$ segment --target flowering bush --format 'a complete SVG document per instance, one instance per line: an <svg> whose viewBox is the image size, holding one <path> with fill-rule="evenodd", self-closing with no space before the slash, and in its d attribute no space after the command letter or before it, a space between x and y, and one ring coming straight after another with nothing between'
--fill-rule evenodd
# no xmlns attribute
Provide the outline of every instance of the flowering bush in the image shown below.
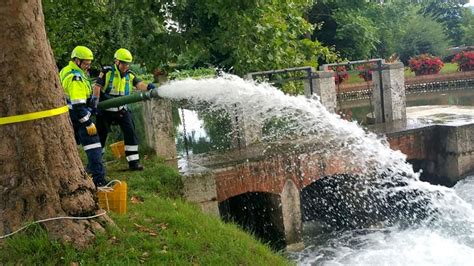
<svg viewBox="0 0 474 266"><path fill-rule="evenodd" d="M440 58L427 54L423 54L410 58L409 63L410 70L415 73L416 76L422 75L437 74L438 74L441 69L444 65L444 64Z"/></svg>
<svg viewBox="0 0 474 266"><path fill-rule="evenodd" d="M368 81L372 80L372 69L373 69L375 65L372 63L367 63L369 64L365 64L357 66L357 68L359 71L359 72L358 76L366 81Z"/></svg>
<svg viewBox="0 0 474 266"><path fill-rule="evenodd" d="M461 71L469 71L474 70L474 52L472 51L465 51L458 54L453 58L452 62L458 64L458 69Z"/></svg>
<svg viewBox="0 0 474 266"><path fill-rule="evenodd" d="M331 70L335 72L334 74L336 86L340 84L349 78L349 75L346 70L345 66L339 66L335 67L330 67L330 71Z"/></svg>

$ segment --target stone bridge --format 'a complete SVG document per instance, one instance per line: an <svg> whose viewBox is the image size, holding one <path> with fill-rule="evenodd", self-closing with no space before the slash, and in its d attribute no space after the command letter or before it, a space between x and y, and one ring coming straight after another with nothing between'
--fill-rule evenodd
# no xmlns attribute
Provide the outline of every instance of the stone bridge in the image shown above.
<svg viewBox="0 0 474 266"><path fill-rule="evenodd" d="M267 217L272 225L272 234L281 235L281 241L289 248L297 248L301 243L302 216L301 212L300 193L305 187L321 178L341 174L359 174L361 171L358 166L352 164L349 153L343 151L335 152L320 152L325 150L313 144L298 142L300 148L294 149L295 142L285 144L273 145L270 149L267 145L259 144L250 146L243 150L233 150L223 154L196 156L188 162L187 168L183 175L185 195L188 200L199 203L203 210L225 218L229 213L233 213L233 220L238 219L241 215L252 215L252 213L234 213L233 206L239 208L232 203L236 197L247 194L260 193L262 197L256 201L265 201L262 212L272 210ZM249 217L240 217L248 223Z"/></svg>
<svg viewBox="0 0 474 266"><path fill-rule="evenodd" d="M188 161L183 173L183 179L185 195L188 200L198 203L204 211L221 217L225 220L232 220L243 224L252 223L257 227L265 227L260 234L263 238L279 236L279 247L285 246L289 249L301 249L302 210L301 193L304 188L324 177L329 177L342 174L354 175L361 174L362 170L351 162L351 153L341 150L327 151L322 147L306 142L298 141L279 145L259 144L250 146L243 150L234 150L221 154L210 154L195 156ZM452 184L460 178L474 171L474 125L454 126L433 126L400 130L395 125L388 129L386 124L383 129L387 132L388 141L393 149L402 151L417 170L422 168L429 182ZM261 208L255 208L250 205L242 206L244 201L262 204ZM265 221L258 222L254 220L256 213L265 216Z"/></svg>

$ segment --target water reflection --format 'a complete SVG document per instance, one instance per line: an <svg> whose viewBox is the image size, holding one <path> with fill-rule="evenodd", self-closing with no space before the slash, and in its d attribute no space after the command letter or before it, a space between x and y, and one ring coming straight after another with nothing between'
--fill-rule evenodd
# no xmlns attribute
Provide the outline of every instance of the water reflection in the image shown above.
<svg viewBox="0 0 474 266"><path fill-rule="evenodd" d="M176 141L178 154L182 156L193 154L199 154L208 152L214 150L225 150L231 148L231 130L229 116L224 112L218 112L207 110L191 110L176 107L177 110L175 111L179 113L179 123L175 123L177 133Z"/></svg>

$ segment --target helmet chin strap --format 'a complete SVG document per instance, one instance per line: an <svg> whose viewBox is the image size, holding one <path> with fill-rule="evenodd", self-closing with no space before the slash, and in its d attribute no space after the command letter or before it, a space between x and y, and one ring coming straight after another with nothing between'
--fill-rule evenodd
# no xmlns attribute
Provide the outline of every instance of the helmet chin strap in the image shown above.
<svg viewBox="0 0 474 266"><path fill-rule="evenodd" d="M83 59L75 58L75 62L78 67L81 68L84 72L88 72L88 71L87 69L83 69L82 66L84 60Z"/></svg>
<svg viewBox="0 0 474 266"><path fill-rule="evenodd" d="M126 73L124 72L120 69L121 62L118 60L117 59L118 63L116 64L119 71L120 71L121 75L124 75Z"/></svg>
<svg viewBox="0 0 474 266"><path fill-rule="evenodd" d="M76 65L80 67L79 68L83 69L82 68L82 66L83 60L78 58L75 58L74 60Z"/></svg>

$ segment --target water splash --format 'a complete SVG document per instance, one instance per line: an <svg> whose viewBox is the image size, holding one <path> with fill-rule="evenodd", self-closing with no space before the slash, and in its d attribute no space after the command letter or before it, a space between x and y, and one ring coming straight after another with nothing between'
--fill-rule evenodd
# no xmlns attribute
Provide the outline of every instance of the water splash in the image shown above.
<svg viewBox="0 0 474 266"><path fill-rule="evenodd" d="M195 80L191 79L173 82L160 87L160 96L177 100L187 100L196 104L207 103L211 109L224 109L230 114L245 114L247 122L254 125L263 125L267 122L277 119L284 122L286 128L280 130L285 132L284 136L303 137L310 138L313 143L324 144L325 149L334 153L340 150L353 152L353 163L364 168L364 172L376 171L378 175L384 173L390 176L403 172L405 176L414 177L418 175L412 171L412 167L405 162L406 156L400 152L391 150L386 140L379 137L372 133L364 131L356 122L351 122L341 119L338 115L328 112L319 101L301 96L294 97L286 95L282 92L269 84L257 84L232 75L226 75L220 78ZM274 134L266 137L266 139L275 141ZM385 171L388 169L396 169L397 171Z"/></svg>
<svg viewBox="0 0 474 266"><path fill-rule="evenodd" d="M336 265L340 264L361 265L386 263L392 265L421 264L469 264L474 256L474 213L472 205L460 198L453 189L432 185L418 180L419 174L414 172L411 165L406 162L406 156L400 152L391 150L386 139L366 131L356 123L343 120L338 115L328 112L316 99L308 99L302 96L295 97L286 95L269 84L257 84L228 74L214 79L195 80L191 79L173 82L160 87L160 96L176 100L186 100L194 104L204 104L214 110L224 110L231 115L244 114L247 121L254 125L262 125L273 120L281 121L283 126L264 137L263 141L279 142L286 138L305 138L324 147L325 152L337 153L343 150L351 153L351 162L361 167L363 178L356 178L353 184L345 177L330 193L337 194L347 210L346 216L335 216L331 219L348 219L348 224L355 224L354 229L339 231L330 230L326 235L309 235L305 242L313 243L302 252L290 255L299 263L304 265L319 264ZM367 217L379 213L391 223L382 223L373 229L362 228L366 221L357 221L358 217ZM403 220L410 220L410 223L403 225ZM343 191L340 184L349 187ZM328 207L319 202L315 205ZM454 255L446 254L450 249ZM338 214L335 209L331 212Z"/></svg>
<svg viewBox="0 0 474 266"><path fill-rule="evenodd" d="M305 243L309 244L303 252L290 254L291 258L297 261L299 265L471 265L474 254L474 199L471 194L474 187L474 175L458 183L453 189L436 187L443 191L443 196L433 200L432 205L436 207L437 211L432 217L409 227L392 226L351 230L332 231L319 228L313 228L318 224L308 224L306 230ZM317 231L317 234L311 234L310 229ZM427 185L426 189L433 189L433 186Z"/></svg>

